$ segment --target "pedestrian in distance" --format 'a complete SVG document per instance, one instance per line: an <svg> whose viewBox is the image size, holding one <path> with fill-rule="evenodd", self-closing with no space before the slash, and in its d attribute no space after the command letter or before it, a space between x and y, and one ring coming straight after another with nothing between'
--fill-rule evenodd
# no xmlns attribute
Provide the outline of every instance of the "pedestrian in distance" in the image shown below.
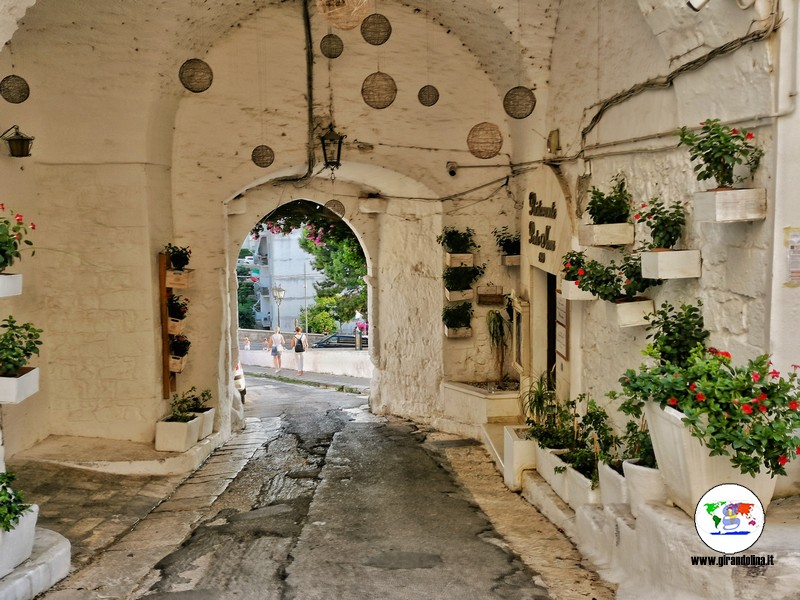
<svg viewBox="0 0 800 600"><path fill-rule="evenodd" d="M295 354L295 364L298 376L303 376L304 372L304 353L308 347L308 342L307 337L298 325L295 329L295 332L292 338L292 344Z"/></svg>
<svg viewBox="0 0 800 600"><path fill-rule="evenodd" d="M243 340L243 349L247 351L251 350L251 343L249 337L245 336Z"/></svg>
<svg viewBox="0 0 800 600"><path fill-rule="evenodd" d="M267 348L270 351L273 358L273 365L276 370L276 374L280 372L282 366L281 363L281 352L286 342L284 336L280 333L280 329L279 327L275 329L275 333L268 339Z"/></svg>

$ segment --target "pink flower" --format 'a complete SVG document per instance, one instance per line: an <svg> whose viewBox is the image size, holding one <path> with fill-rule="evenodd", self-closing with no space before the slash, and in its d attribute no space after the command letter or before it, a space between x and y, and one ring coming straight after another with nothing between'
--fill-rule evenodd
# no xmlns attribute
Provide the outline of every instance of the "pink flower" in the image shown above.
<svg viewBox="0 0 800 600"><path fill-rule="evenodd" d="M30 229L35 231L36 227L35 223L31 222L30 225Z"/></svg>
<svg viewBox="0 0 800 600"><path fill-rule="evenodd" d="M769 375L774 378L778 378L780 376L780 372L774 369L773 370L769 372Z"/></svg>
<svg viewBox="0 0 800 600"><path fill-rule="evenodd" d="M791 367L794 370L800 369L800 365L796 364L792 364Z"/></svg>

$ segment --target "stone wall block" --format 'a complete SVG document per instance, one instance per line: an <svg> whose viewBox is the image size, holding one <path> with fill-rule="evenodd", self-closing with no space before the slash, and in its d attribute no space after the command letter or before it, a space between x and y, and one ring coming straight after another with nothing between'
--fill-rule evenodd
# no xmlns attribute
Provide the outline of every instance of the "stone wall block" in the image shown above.
<svg viewBox="0 0 800 600"><path fill-rule="evenodd" d="M754 299L763 296L766 285L769 268L770 258L765 251L747 248L728 248L728 258L725 269L728 288L732 291Z"/></svg>

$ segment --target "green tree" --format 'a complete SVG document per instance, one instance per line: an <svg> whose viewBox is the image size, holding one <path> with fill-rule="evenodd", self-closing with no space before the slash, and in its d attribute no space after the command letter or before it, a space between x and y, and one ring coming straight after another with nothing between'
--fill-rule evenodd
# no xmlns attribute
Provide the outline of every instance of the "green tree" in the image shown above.
<svg viewBox="0 0 800 600"><path fill-rule="evenodd" d="M240 328L249 329L255 328L255 319L253 309L256 302L256 298L254 290L254 283L248 279L239 282L237 293L238 307L238 322Z"/></svg>

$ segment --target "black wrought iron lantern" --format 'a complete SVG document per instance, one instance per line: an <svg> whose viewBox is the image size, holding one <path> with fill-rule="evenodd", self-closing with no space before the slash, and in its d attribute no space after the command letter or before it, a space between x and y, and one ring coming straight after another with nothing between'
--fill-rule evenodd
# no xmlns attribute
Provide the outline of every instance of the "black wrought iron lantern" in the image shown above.
<svg viewBox="0 0 800 600"><path fill-rule="evenodd" d="M333 170L337 168L341 165L341 153L343 140L347 136L338 134L334 129L331 123L328 129L320 138L322 144L323 158L325 167Z"/></svg>
<svg viewBox="0 0 800 600"><path fill-rule="evenodd" d="M34 138L19 131L18 125L14 125L1 134L0 138L7 142L9 149L9 155L13 157L26 157L30 156L30 152Z"/></svg>

